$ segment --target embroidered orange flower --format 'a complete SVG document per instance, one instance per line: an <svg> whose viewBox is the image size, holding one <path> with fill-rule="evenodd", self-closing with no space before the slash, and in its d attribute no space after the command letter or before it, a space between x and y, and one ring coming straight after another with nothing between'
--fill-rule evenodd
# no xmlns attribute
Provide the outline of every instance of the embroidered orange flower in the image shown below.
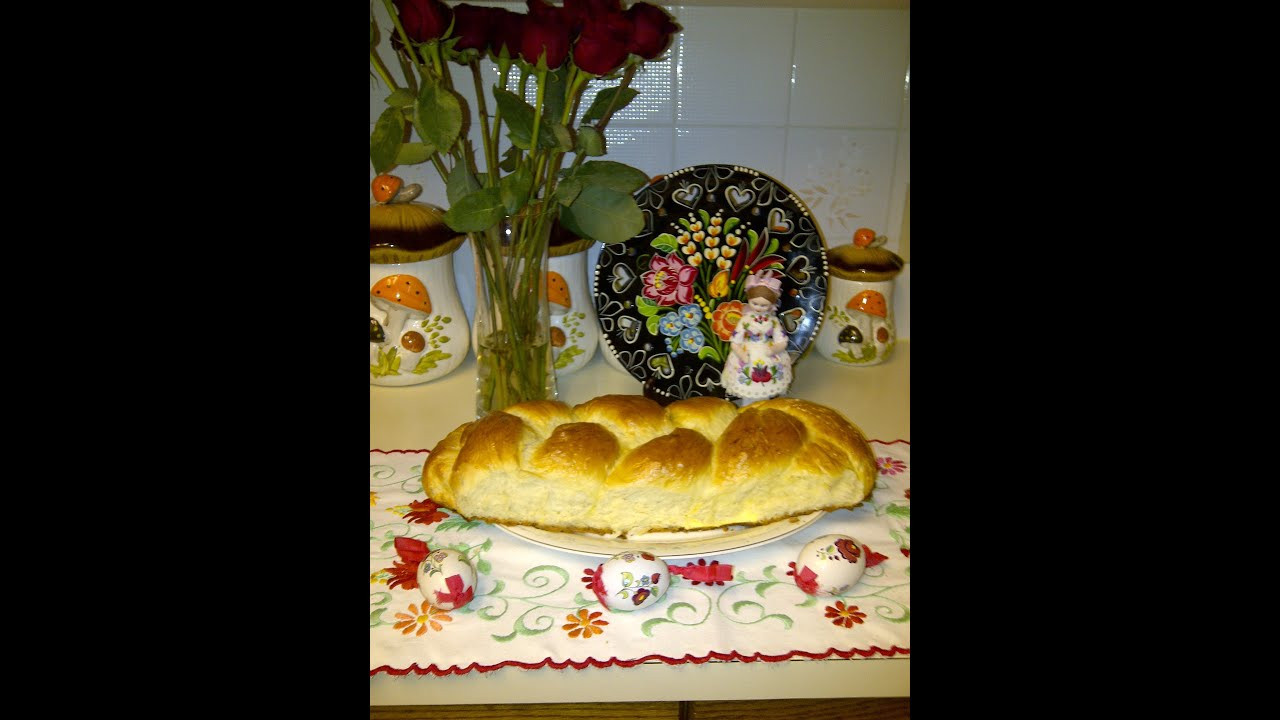
<svg viewBox="0 0 1280 720"><path fill-rule="evenodd" d="M588 613L587 609L581 608L576 613L565 617L571 622L562 626L564 630L568 631L568 635L575 638L580 636L585 639L589 638L594 634L601 634L605 631L598 626L609 625L607 621L596 619L601 617L603 613L599 611Z"/></svg>
<svg viewBox="0 0 1280 720"><path fill-rule="evenodd" d="M441 622L452 622L451 618L446 611L440 610L424 602L420 611L417 604L408 605L409 614L399 612L394 615L398 621L394 624L394 628L406 635L413 634L420 637L430 629L439 632L443 629Z"/></svg>
<svg viewBox="0 0 1280 720"><path fill-rule="evenodd" d="M439 511L436 503L429 499L411 502L410 504L410 512L402 516L411 522L423 524L431 524L445 519L448 517L447 513Z"/></svg>
<svg viewBox="0 0 1280 720"><path fill-rule="evenodd" d="M376 492L370 491L370 503L371 507L375 505L377 501L378 497Z"/></svg>
<svg viewBox="0 0 1280 720"><path fill-rule="evenodd" d="M857 606L847 606L841 601L837 601L834 607L828 605L825 609L827 618L834 618L833 624L838 626L842 625L847 628L851 628L854 623L863 624L866 613L860 612Z"/></svg>
<svg viewBox="0 0 1280 720"><path fill-rule="evenodd" d="M721 340L729 341L743 313L743 306L741 300L732 300L718 305L712 315L712 329Z"/></svg>

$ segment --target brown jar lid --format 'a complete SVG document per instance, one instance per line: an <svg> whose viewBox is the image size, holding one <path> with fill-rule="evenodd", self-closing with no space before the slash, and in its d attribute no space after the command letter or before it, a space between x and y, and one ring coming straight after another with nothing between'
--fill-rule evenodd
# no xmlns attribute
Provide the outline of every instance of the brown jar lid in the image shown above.
<svg viewBox="0 0 1280 720"><path fill-rule="evenodd" d="M894 253L882 247L873 247L859 248L852 244L846 244L827 249L828 270L830 274L850 281L879 282L893 279L902 269L904 261Z"/></svg>
<svg viewBox="0 0 1280 720"><path fill-rule="evenodd" d="M587 250L593 244L592 240L578 237L563 227L558 220L553 224L550 236L548 252L550 257L563 257Z"/></svg>
<svg viewBox="0 0 1280 720"><path fill-rule="evenodd" d="M423 261L445 256L457 250L467 237L451 228L444 221L444 210L433 205L419 202L374 203L370 207L370 264L388 264Z"/></svg>

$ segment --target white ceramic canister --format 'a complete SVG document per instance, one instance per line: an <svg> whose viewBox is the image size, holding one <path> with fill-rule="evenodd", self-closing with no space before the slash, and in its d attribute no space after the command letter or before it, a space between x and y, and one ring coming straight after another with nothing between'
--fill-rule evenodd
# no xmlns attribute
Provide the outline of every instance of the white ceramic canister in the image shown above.
<svg viewBox="0 0 1280 720"><path fill-rule="evenodd" d="M433 381L456 369L466 357L470 337L468 323L456 285L452 256L467 237L450 229L443 221L443 209L419 201L371 204L370 227L370 384L385 386L413 385Z"/></svg>
<svg viewBox="0 0 1280 720"><path fill-rule="evenodd" d="M905 264L899 256L881 247L857 247L851 243L827 249L829 280L824 311L824 321L814 343L818 353L827 360L843 365L857 367L879 364L887 360L896 342L892 303L894 279Z"/></svg>
<svg viewBox="0 0 1280 720"><path fill-rule="evenodd" d="M565 376L585 366L595 354L600 341L600 329L587 275L587 251L593 243L589 240L575 237L561 230L557 224L550 238L547 286L550 313L551 339L555 371L558 377Z"/></svg>

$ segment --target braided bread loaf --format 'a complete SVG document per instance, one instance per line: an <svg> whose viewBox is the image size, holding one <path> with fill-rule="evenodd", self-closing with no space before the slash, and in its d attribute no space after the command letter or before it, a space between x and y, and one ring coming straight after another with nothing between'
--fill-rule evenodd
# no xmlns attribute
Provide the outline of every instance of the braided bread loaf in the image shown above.
<svg viewBox="0 0 1280 720"><path fill-rule="evenodd" d="M775 397L740 409L726 400L700 396L674 402L665 407L641 395L605 395L573 407L557 401L526 401L456 428L431 451L423 471L423 485L428 497L468 518L566 532L590 532L613 535L662 530L692 530L734 525L757 525L821 510L854 507L871 494L877 472L874 456L861 431L834 409L800 399Z"/></svg>

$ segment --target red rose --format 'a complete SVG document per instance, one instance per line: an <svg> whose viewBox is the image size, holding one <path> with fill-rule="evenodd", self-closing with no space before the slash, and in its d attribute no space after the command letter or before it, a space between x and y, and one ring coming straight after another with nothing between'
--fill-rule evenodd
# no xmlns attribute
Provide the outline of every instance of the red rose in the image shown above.
<svg viewBox="0 0 1280 720"><path fill-rule="evenodd" d="M417 42L424 42L440 38L448 28L453 16L453 10L439 0L395 0L401 24L410 40Z"/></svg>
<svg viewBox="0 0 1280 720"><path fill-rule="evenodd" d="M638 2L626 11L626 15L632 24L632 36L628 51L648 60L653 59L666 50L674 33L682 29L663 8L645 2Z"/></svg>
<svg viewBox="0 0 1280 720"><path fill-rule="evenodd" d="M546 4L539 0L526 0L529 11L524 22L524 30L520 40L520 54L523 59L535 66L544 52L546 67L552 70L559 68L568 56L570 40L569 26L562 8Z"/></svg>
<svg viewBox="0 0 1280 720"><path fill-rule="evenodd" d="M622 13L614 13L587 19L573 50L573 61L582 71L595 75L605 75L621 66L629 55L628 44L631 25Z"/></svg>
<svg viewBox="0 0 1280 720"><path fill-rule="evenodd" d="M590 19L611 15L621 15L624 11L621 0L564 0L563 9L573 34L579 33Z"/></svg>
<svg viewBox="0 0 1280 720"><path fill-rule="evenodd" d="M499 17L504 10L499 8L483 7L462 3L453 8L455 20L452 35L460 39L455 46L455 50L478 49L482 55L487 53L500 28Z"/></svg>
<svg viewBox="0 0 1280 720"><path fill-rule="evenodd" d="M500 55L505 46L508 57L513 58L519 54L526 15L501 8L495 8L499 10L495 21L498 26L492 39L492 50L495 55Z"/></svg>

